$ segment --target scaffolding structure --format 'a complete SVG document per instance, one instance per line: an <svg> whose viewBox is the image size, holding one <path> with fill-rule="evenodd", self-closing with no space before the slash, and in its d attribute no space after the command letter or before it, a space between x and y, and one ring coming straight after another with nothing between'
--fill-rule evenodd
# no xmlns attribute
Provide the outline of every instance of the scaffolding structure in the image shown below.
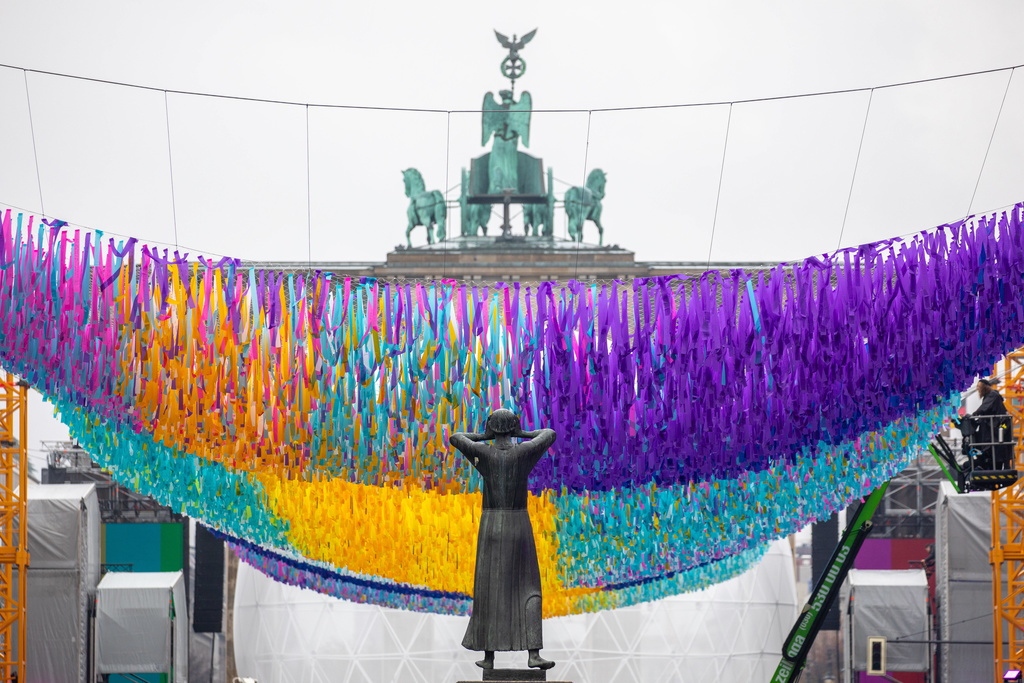
<svg viewBox="0 0 1024 683"><path fill-rule="evenodd" d="M114 481L110 473L92 461L90 455L75 442L42 440L41 444L46 452L47 466L41 473L42 484L95 484L102 524L127 522L152 523L182 523L185 518L177 514L169 507L159 504L151 497L136 493ZM108 570L117 571L116 565L108 565Z"/></svg>
<svg viewBox="0 0 1024 683"><path fill-rule="evenodd" d="M27 570L28 566L26 501L27 497L27 383L18 380L11 374L0 371L0 681L6 683L25 679L26 645L24 635L26 619Z"/></svg>
<svg viewBox="0 0 1024 683"><path fill-rule="evenodd" d="M883 501L873 519L871 538L906 539L934 539L938 493L941 482L949 480L934 458L927 452L918 455L906 468L891 479Z"/></svg>
<svg viewBox="0 0 1024 683"><path fill-rule="evenodd" d="M992 549L990 555L993 577L995 681L1003 681L1002 674L1010 669L1024 669L1024 478L1012 486L992 492ZM1008 355L995 366L995 374L1002 377L1001 393L1015 426L1014 460L1017 471L1024 471L1024 349L1019 349Z"/></svg>

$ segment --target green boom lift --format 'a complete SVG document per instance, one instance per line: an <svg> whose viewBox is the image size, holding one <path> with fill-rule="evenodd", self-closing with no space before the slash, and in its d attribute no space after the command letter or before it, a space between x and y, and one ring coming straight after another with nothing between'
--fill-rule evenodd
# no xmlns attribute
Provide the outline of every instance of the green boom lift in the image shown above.
<svg viewBox="0 0 1024 683"><path fill-rule="evenodd" d="M835 551L813 590L796 623L784 641L782 651L782 659L770 683L789 683L796 681L806 661L807 655L862 543L871 530L873 516L882 500L888 485L888 481L867 497L844 532ZM999 449L1012 448L1012 434L1009 429L1000 434L994 425L986 431L980 431L965 418L966 425L956 424L964 433L963 454L967 458L959 462L955 454L940 434L936 436L928 448L958 493L1000 489L1014 484L1018 478L1018 471L1010 468L1012 461L1001 455ZM984 463L983 468L975 467L976 463Z"/></svg>
<svg viewBox="0 0 1024 683"><path fill-rule="evenodd" d="M783 643L782 659L770 683L789 683L796 680L806 661L806 657L826 615L832 604L846 576L861 545L872 527L872 518L883 497L889 483L888 481L869 495L857 512L852 523L848 524L837 547L813 590L796 623Z"/></svg>

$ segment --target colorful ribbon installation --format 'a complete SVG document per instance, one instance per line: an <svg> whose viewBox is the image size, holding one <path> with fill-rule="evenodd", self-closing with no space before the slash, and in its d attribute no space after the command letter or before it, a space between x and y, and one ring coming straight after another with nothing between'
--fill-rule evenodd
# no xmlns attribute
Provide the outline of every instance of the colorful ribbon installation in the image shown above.
<svg viewBox="0 0 1024 683"><path fill-rule="evenodd" d="M1003 353L1024 344L1024 238L1019 205L1004 213L754 273L739 270L617 283L468 286L449 281L402 284L246 269L233 259L211 262L80 231L6 212L0 232L0 364L26 378L53 402L75 438L123 483L219 530L243 559L280 580L357 601L464 615L470 607L481 480L446 443L453 430L478 429L497 406L519 411L526 427L552 427L560 438L534 471L530 508L541 561L546 616L610 608L707 586L741 572L758 559L766 543L847 505L902 469L956 409L959 391Z"/></svg>

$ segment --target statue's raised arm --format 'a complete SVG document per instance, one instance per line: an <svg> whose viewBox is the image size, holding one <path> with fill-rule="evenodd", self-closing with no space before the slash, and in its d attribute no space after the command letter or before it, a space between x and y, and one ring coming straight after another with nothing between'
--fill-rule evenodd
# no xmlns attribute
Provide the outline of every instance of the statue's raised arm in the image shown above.
<svg viewBox="0 0 1024 683"><path fill-rule="evenodd" d="M528 441L521 443L520 446L542 455L556 440L556 432L551 429L540 429L528 432L521 430L514 435L515 438L528 439Z"/></svg>

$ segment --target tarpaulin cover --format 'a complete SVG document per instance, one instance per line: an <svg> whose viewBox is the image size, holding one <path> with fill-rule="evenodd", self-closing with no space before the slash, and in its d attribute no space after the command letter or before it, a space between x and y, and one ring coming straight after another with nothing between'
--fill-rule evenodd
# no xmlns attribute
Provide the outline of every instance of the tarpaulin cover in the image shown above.
<svg viewBox="0 0 1024 683"><path fill-rule="evenodd" d="M162 572L158 573L107 573L98 586L96 628L97 673L173 673L173 683L186 683L188 674L188 616L182 572Z"/></svg>
<svg viewBox="0 0 1024 683"><path fill-rule="evenodd" d="M988 555L991 548L992 506L991 492L977 492L958 495L950 482L942 481L939 490L936 533L940 544L935 550L945 552L945 570L950 581L981 581L991 585L992 571Z"/></svg>
<svg viewBox="0 0 1024 683"><path fill-rule="evenodd" d="M81 573L77 570L50 569L34 571L30 569L28 573L27 599L28 611L26 631L27 681L31 683L74 682L84 683L86 679L87 632L85 618L85 609L81 588Z"/></svg>
<svg viewBox="0 0 1024 683"><path fill-rule="evenodd" d="M888 640L886 662L888 671L927 671L929 667L928 645L921 643L898 643L899 639L928 641L929 628L927 579L924 570L861 570L851 569L842 590L841 613L843 620L844 639L852 645L852 666L855 671L865 671L867 667L867 638L872 637L884 637Z"/></svg>
<svg viewBox="0 0 1024 683"><path fill-rule="evenodd" d="M91 484L30 486L27 494L28 544L30 563L27 575L29 615L26 628L27 683L85 682L87 675L87 610L89 597L94 594L99 575L99 539L100 517L95 486Z"/></svg>
<svg viewBox="0 0 1024 683"><path fill-rule="evenodd" d="M28 490L29 534L28 540L31 554L31 568L36 569L67 569L80 567L90 575L93 588L98 581L100 566L100 520L98 500L94 484L58 484L54 485L31 485ZM84 547L85 557L79 557Z"/></svg>
<svg viewBox="0 0 1024 683"><path fill-rule="evenodd" d="M985 492L958 494L949 482L942 482L939 489L936 512L936 593L940 623L939 640L957 642L940 645L940 664L944 681L994 680L992 570L989 560L991 541L992 511L991 493Z"/></svg>

